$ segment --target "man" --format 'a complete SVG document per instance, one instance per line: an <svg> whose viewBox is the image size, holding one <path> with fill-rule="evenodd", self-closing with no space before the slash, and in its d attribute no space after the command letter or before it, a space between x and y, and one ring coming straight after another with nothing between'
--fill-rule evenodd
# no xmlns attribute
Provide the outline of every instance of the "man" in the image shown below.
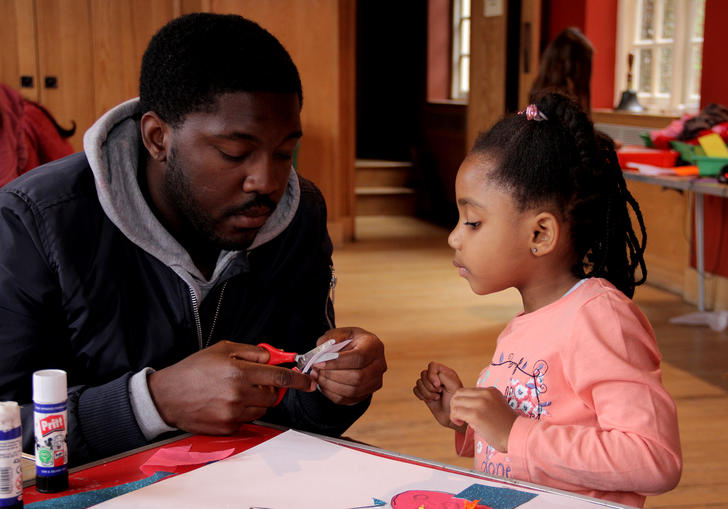
<svg viewBox="0 0 728 509"><path fill-rule="evenodd" d="M362 329L334 329L329 292L335 281L323 197L313 184L295 174L290 162L300 136L301 82L290 56L273 36L249 20L233 15L193 14L173 20L153 37L143 57L139 99L125 102L101 117L84 136L84 152L41 167L0 189L0 400L16 400L23 405L24 449L32 450L31 374L39 368L60 368L68 371L68 437L72 465L135 448L175 430L214 434L233 433L242 423L258 419L327 434L340 434L364 412L386 369L382 342ZM353 340L338 357L306 375L268 364L269 353L255 345L264 341L282 349L303 353L328 338ZM282 402L276 406L278 388L288 388Z"/></svg>

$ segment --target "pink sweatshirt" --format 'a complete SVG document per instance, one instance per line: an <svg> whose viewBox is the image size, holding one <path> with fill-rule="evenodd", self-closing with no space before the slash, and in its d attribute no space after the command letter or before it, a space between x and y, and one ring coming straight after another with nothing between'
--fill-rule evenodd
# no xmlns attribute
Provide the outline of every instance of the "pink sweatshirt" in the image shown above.
<svg viewBox="0 0 728 509"><path fill-rule="evenodd" d="M456 446L459 455L475 455L475 469L491 474L523 480L634 506L643 506L646 495L658 494L673 489L680 479L682 462L675 403L661 383L660 356L653 331L647 319L633 302L604 279L591 278L559 300L531 313L517 315L499 336L496 350L490 365L480 373L477 387L495 387L504 393L510 405L521 411L511 430L506 455L492 448L469 426L466 433L456 433Z"/></svg>

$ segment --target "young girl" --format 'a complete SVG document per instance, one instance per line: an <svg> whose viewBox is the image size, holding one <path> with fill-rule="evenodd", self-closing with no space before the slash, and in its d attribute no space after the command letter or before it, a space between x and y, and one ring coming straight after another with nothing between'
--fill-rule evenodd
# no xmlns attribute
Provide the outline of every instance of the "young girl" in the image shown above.
<svg viewBox="0 0 728 509"><path fill-rule="evenodd" d="M611 143L597 134L581 107L564 95L548 94L519 114L500 121L486 135L481 134L457 173L456 190L460 221L449 237L449 245L455 250L454 265L476 294L487 294L514 287L520 292L525 310L510 321L499 337L491 363L481 372L475 388L465 388L454 370L432 361L414 386L414 395L423 400L440 424L455 429L458 454L475 456L475 468L490 474L523 480L640 507L647 496L671 490L679 481L682 463L675 404L661 383L659 352L651 325L631 299L636 285L644 283L646 270L643 258L645 231L638 205L627 189ZM643 241L639 243L627 208L632 207ZM634 278L637 267L642 277Z"/></svg>

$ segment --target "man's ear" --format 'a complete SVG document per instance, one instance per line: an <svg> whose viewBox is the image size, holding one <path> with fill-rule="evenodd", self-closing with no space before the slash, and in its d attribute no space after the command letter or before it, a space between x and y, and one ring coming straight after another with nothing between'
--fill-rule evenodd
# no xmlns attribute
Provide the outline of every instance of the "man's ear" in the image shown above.
<svg viewBox="0 0 728 509"><path fill-rule="evenodd" d="M533 216L530 242L529 246L534 256L540 256L550 253L556 248L560 234L560 225L555 216L549 212L541 212Z"/></svg>
<svg viewBox="0 0 728 509"><path fill-rule="evenodd" d="M140 126L142 139L145 146L151 157L158 162L165 162L168 156L168 151L170 147L170 126L153 111L149 111L144 113L141 119Z"/></svg>

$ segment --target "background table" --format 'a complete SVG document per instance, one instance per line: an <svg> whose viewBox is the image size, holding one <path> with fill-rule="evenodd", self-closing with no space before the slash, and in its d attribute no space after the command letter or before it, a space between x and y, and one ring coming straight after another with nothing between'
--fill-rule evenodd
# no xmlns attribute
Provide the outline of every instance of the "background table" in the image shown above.
<svg viewBox="0 0 728 509"><path fill-rule="evenodd" d="M644 174L634 171L624 171L623 174L626 180L649 183L666 188L676 189L694 193L695 197L695 229L696 265L698 276L698 308L701 312L705 311L705 278L704 255L704 216L703 195L709 195L728 198L728 185L718 183L715 178L701 177L661 176Z"/></svg>

